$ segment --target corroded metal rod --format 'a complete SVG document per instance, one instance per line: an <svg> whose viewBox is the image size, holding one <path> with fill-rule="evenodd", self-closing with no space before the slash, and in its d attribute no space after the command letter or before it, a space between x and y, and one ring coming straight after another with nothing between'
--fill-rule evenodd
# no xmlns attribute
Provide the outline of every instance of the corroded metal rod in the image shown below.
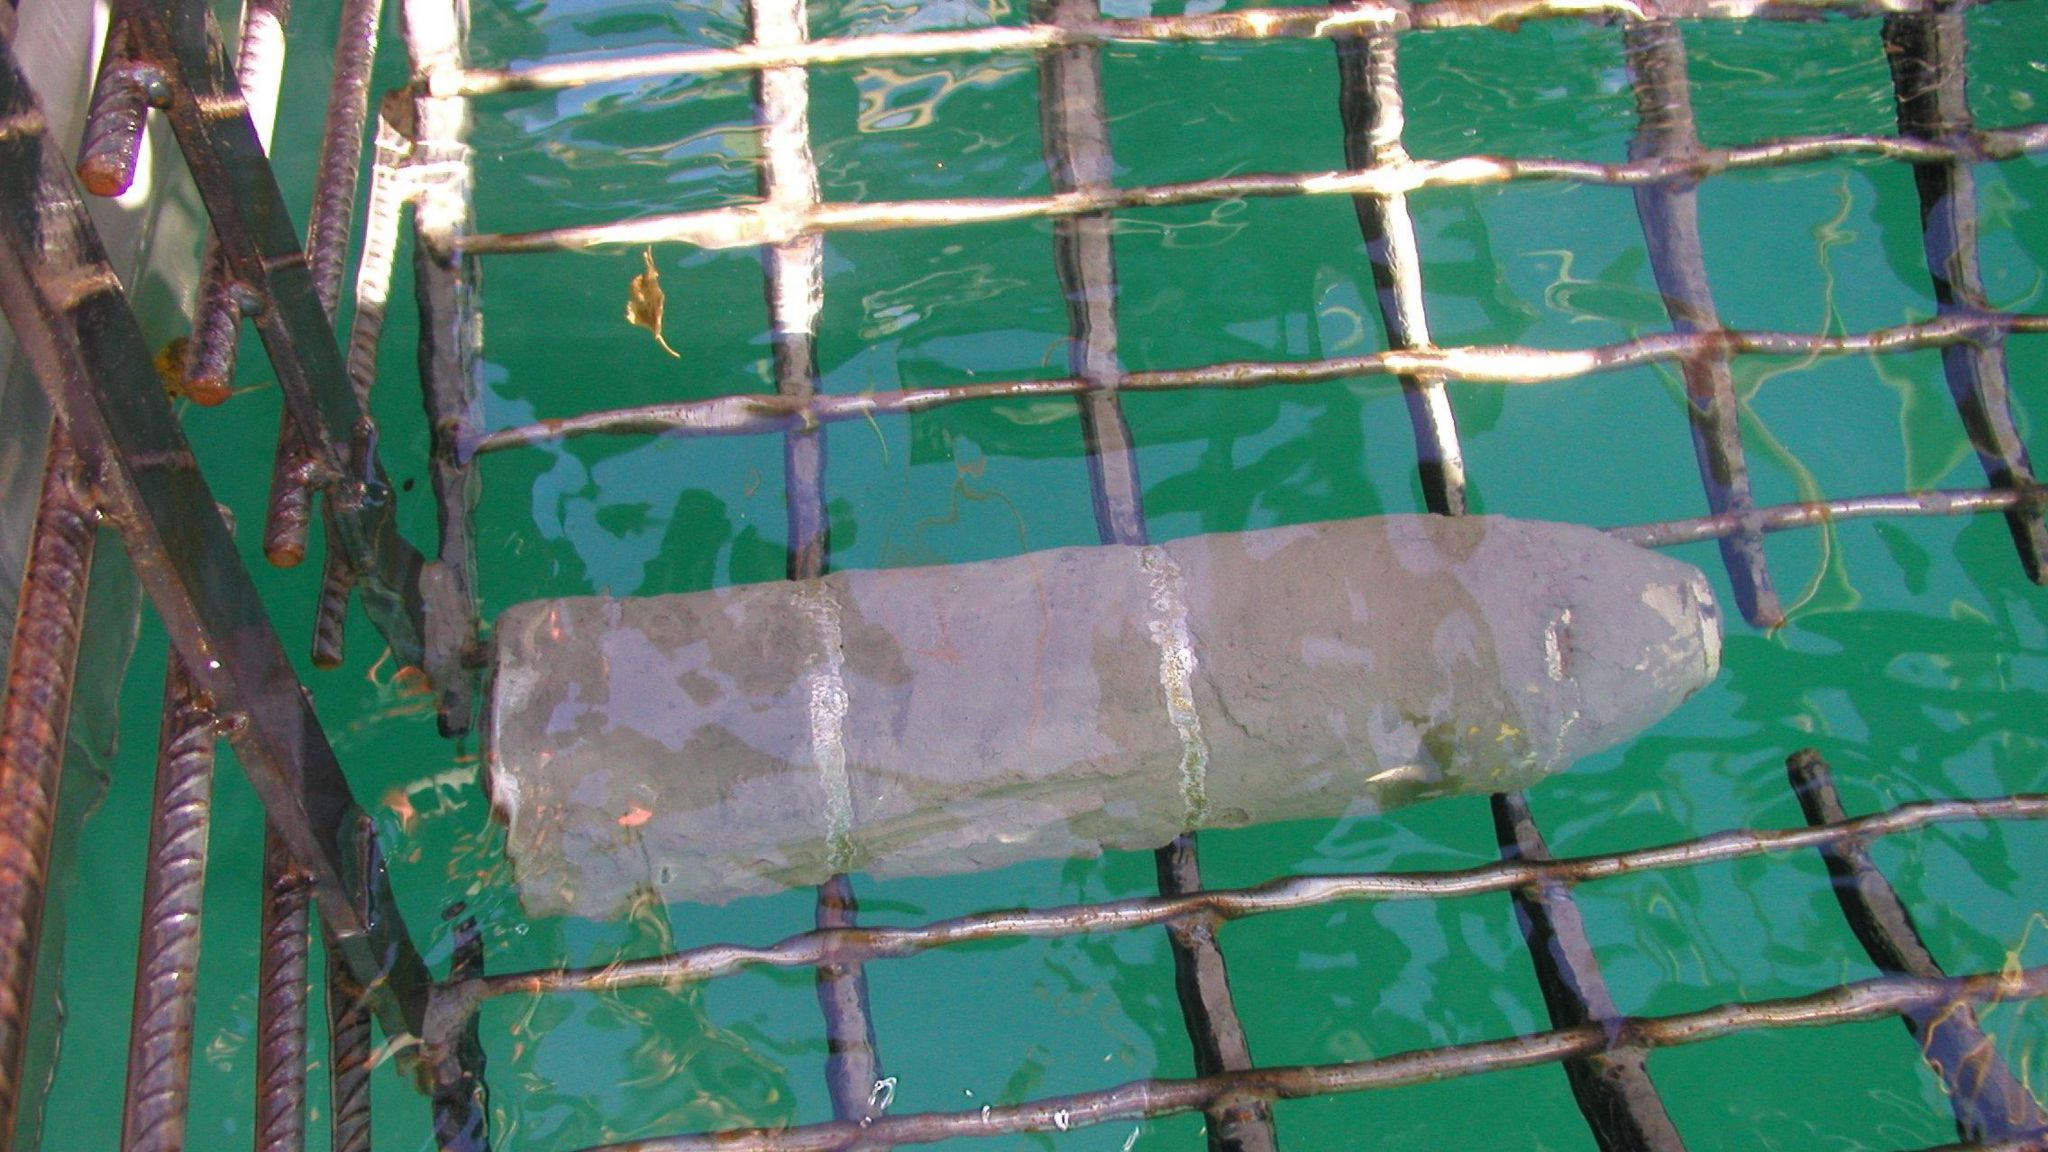
<svg viewBox="0 0 2048 1152"><path fill-rule="evenodd" d="M1841 985L1805 996L1722 1005L1667 1017L1633 1017L1502 1039L1443 1046L1357 1062L1255 1069L1180 1080L1144 1079L1105 1089L970 1112L928 1113L883 1118L868 1126L837 1122L782 1129L737 1129L705 1134L650 1138L610 1144L586 1152L818 1152L1022 1133L1053 1133L1115 1121L1139 1120L1195 1111L1239 1095L1292 1099L1427 1083L1595 1055L1618 1047L1663 1048L1704 1042L1765 1028L1818 1027L1871 1020L1956 1002L1976 1004L2037 999L2048 995L2048 966L1938 980L1893 976Z"/></svg>
<svg viewBox="0 0 2048 1152"><path fill-rule="evenodd" d="M276 830L266 826L263 861L263 882L256 1032L256 1108L254 1127L256 1152L304 1152L306 1117L308 961L310 946L308 884Z"/></svg>
<svg viewBox="0 0 2048 1152"><path fill-rule="evenodd" d="M1552 1025L1561 1030L1590 1024L1609 1029L1624 1019L1609 991L1568 884L1556 879L1512 890L1517 919L1526 938ZM1682 1152L1685 1146L1649 1074L1646 1050L1635 1045L1617 1044L1593 1053L1565 1058L1564 1067L1580 1109L1603 1152ZM1522 793L1496 794L1491 803L1503 860L1547 861L1553 858Z"/></svg>
<svg viewBox="0 0 2048 1152"><path fill-rule="evenodd" d="M1946 1003L1909 1009L1903 1016L1927 1063L1941 1080L1962 1140L1977 1141L2024 1137L2048 1138L2048 1116L2023 1079L2017 1078L1969 1004ZM1946 975L1922 940L1909 911L1859 840L1849 839L1820 848L1846 920L1879 971L1937 980ZM1809 825L1827 826L1847 819L1828 766L1817 751L1806 748L1787 759L1788 777Z"/></svg>
<svg viewBox="0 0 2048 1152"><path fill-rule="evenodd" d="M984 912L914 927L880 927L803 933L765 947L713 944L656 957L593 968L548 969L504 974L445 990L450 995L478 998L518 994L585 991L708 980L752 967L801 968L828 961L869 960L910 956L935 948L991 940L1130 930L1160 925L1177 918L1204 915L1226 920L1321 906L1335 902L1434 899L1496 893L1554 882L1577 884L1633 874L1820 847L1854 838L1868 840L1944 823L2048 818L2048 794L2021 794L1990 799L1917 802L1822 828L1728 830L1694 839L1621 852L1545 861L1509 860L1458 870L1294 876L1251 888L1210 890L1175 898L1146 897L1043 909Z"/></svg>
<svg viewBox="0 0 2048 1152"><path fill-rule="evenodd" d="M1701 353L1678 361L1698 469L1710 512L1744 522L1740 530L1720 538L1720 551L1741 615L1755 627L1776 628L1785 617L1767 565L1761 528L1753 523L1754 496L1750 485L1728 350L1712 344ZM1680 333L1717 332L1721 327L1707 272L1699 230L1697 181L1684 180L1636 186L1635 200L1654 274L1673 328ZM1630 145L1631 159L1657 158L1682 162L1701 151L1691 104L1685 47L1677 26L1666 19L1627 26L1623 34L1639 125Z"/></svg>
<svg viewBox="0 0 2048 1152"><path fill-rule="evenodd" d="M956 54L1031 53L1061 46L1119 41L1204 41L1334 37L1375 29L1397 31L1507 26L1540 19L1643 20L1651 10L1665 19L1760 19L1809 20L1830 15L1858 17L1935 9L1944 0L1663 0L1640 4L1632 0L1434 0L1425 4L1396 3L1345 3L1326 9L1307 7L1256 8L1225 13L984 28L966 30L857 36L776 47L755 44L726 49L702 49L584 61L538 63L515 69L442 69L429 73L424 80L434 96L471 96L673 76Z"/></svg>
<svg viewBox="0 0 2048 1152"><path fill-rule="evenodd" d="M1346 165L1357 171L1411 164L1401 138L1404 128L1403 99L1398 77L1397 39L1391 32L1380 30L1336 39ZM1406 350L1431 346L1424 300L1420 254L1406 197L1400 194L1353 197L1354 208L1370 260L1389 349ZM1441 374L1411 372L1400 376L1418 452L1418 467L1427 508L1441 515L1462 514L1466 509L1464 462L1455 419Z"/></svg>
<svg viewBox="0 0 2048 1152"><path fill-rule="evenodd" d="M1915 351L1985 338L1987 332L2048 332L2048 315L1995 313L1967 317L1954 315L1854 334L1822 335L1756 331L1670 332L1590 348L1561 350L1514 346L1405 349L1355 356L1289 361L1226 362L1198 368L1127 373L1117 383L1124 392L1320 383L1350 377L1429 375L1470 383L1531 386L1722 352L1790 357L1810 357ZM819 395L805 403L784 395L745 394L590 413L495 431L478 437L465 448L472 455L586 435L750 435L778 431L804 421L826 423L924 411L949 404L985 399L1075 396L1091 388L1086 379L1069 377L939 386L900 391Z"/></svg>
<svg viewBox="0 0 2048 1152"><path fill-rule="evenodd" d="M1966 93L1964 13L1944 7L1920 14L1890 16L1884 22L1884 44L1893 77L1900 134L1944 141L1968 140L1975 126ZM1977 314L1991 309L1983 287L1978 248L1975 179L1969 163L1953 160L1916 162L1914 173L1920 204L1924 249L1940 314ZM1952 397L1983 468L1993 486L2028 485L2035 481L2032 466L2012 408L2003 341L1993 332L1986 339L1943 348L1943 366ZM2008 527L2027 575L2036 583L2048 582L2048 527L2038 509L2015 509L2007 514Z"/></svg>
<svg viewBox="0 0 2048 1152"><path fill-rule="evenodd" d="M429 1048L435 1146L438 1152L490 1152L488 1089L484 1074L485 1058L478 1034L477 1019L472 1013L453 1034ZM483 943L476 922L464 904L458 902L444 910L444 920L453 922L450 981L474 980L483 974Z"/></svg>
<svg viewBox="0 0 2048 1152"><path fill-rule="evenodd" d="M21 1076L73 685L95 538L94 513L84 489L80 460L63 425L53 423L34 528L29 543L8 662L5 702L0 707L0 1149L10 1147L22 1092Z"/></svg>
<svg viewBox="0 0 2048 1152"><path fill-rule="evenodd" d="M329 1043L330 1152L371 1152L371 1075L373 1056L370 1012L362 989L356 983L337 951L326 950L326 1003Z"/></svg>
<svg viewBox="0 0 2048 1152"><path fill-rule="evenodd" d="M1755 521L1765 532L1812 527L1841 520L1881 517L1934 516L2003 512L2023 505L2037 509L2048 507L2048 488L2036 484L2025 488L1950 490L1888 494L1829 501L1800 502L1757 508ZM1740 530L1748 520L1723 515L1659 522L1608 529L1613 536L1644 547L1664 547L1710 539Z"/></svg>
<svg viewBox="0 0 2048 1152"><path fill-rule="evenodd" d="M134 180L149 108L148 71L133 59L129 35L124 23L117 19L110 23L102 47L76 171L81 183L94 195L112 197L126 193Z"/></svg>
<svg viewBox="0 0 2048 1152"><path fill-rule="evenodd" d="M812 231L866 231L1086 215L1111 210L1170 206L1247 198L1309 195L1393 196L1434 188L1475 186L1525 180L1548 180L1628 187L1835 158L1867 156L1925 163L2003 159L2048 149L2048 123L2007 130L1977 132L1950 142L1870 136L1793 137L1734 149L1705 149L1683 159L1649 157L1621 163L1476 155L1447 160L1416 160L1373 168L1309 173L1254 173L1132 188L1101 188L1036 197L825 203L804 214L760 203L521 233L478 233L463 241L464 251L480 255L674 243L720 248L780 243Z"/></svg>
<svg viewBox="0 0 2048 1152"><path fill-rule="evenodd" d="M185 1142L202 920L202 900L207 864L215 740L214 717L197 702L183 660L173 652L168 658L159 746L127 1064L121 1144L122 1152L181 1152Z"/></svg>

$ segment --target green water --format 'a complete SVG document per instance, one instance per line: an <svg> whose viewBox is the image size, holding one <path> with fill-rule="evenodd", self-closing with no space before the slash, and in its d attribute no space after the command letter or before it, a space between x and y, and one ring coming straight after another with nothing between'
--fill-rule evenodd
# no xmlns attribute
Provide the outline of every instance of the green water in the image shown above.
<svg viewBox="0 0 2048 1152"><path fill-rule="evenodd" d="M1773 637L1735 629L1720 680L1644 737L1539 787L1531 803L1560 855L1663 843L1730 827L1800 825L1782 759L1810 743L1832 760L1849 809L2048 787L2048 594L2026 584L1997 519L1923 519L1777 535L1768 548L1793 621ZM482 1014L499 1148L535 1152L711 1127L824 1120L823 1035L809 974L755 971L696 988L495 1001ZM960 948L869 967L878 1039L899 1112L961 1109L1192 1071L1163 933L1147 932ZM779 577L783 523L779 442L616 438L506 453L486 460L478 546L488 613L537 595L674 591ZM475 777L475 748L439 740L424 701L401 691L359 613L343 670L304 673L338 752L390 844L404 911L438 969L447 961L442 906L465 899L482 918L489 970L606 960L708 941L770 942L809 927L808 894L660 910L618 925L522 917ZM1235 922L1221 930L1240 1009L1261 1064L1343 1061L1544 1029L1548 1023L1505 895L1430 903L1351 904ZM604 406L771 388L757 256L657 248L675 360L620 317L637 250L486 260L488 422L497 427ZM1328 197L1130 212L1117 234L1124 361L1133 370L1369 352L1384 340L1350 204ZM983 403L828 431L836 567L958 561L1094 540L1078 426L1070 401ZM1387 380L1129 398L1128 408L1156 537L1421 509L1406 409ZM1066 322L1044 223L829 237L821 371L834 392L1062 374ZM754 194L746 83L727 76L492 98L476 105L480 227L505 231L740 202ZM1623 190L1525 184L1414 197L1436 341L1581 348L1664 327L1630 196ZM1588 930L1622 1010L1655 1014L1812 991L1874 973L1837 913L1818 857L1802 854L1603 881L1577 891ZM1715 179L1700 195L1708 263L1729 326L1857 332L1931 314L1910 173L1897 165L1840 162ZM1649 368L1539 388L1453 387L1478 510L1609 525L1702 512L1676 378ZM1946 1104L1901 1025L1887 1022L1751 1035L1653 1054L1649 1066L1691 1148L1892 1149L1953 1140ZM828 199L1043 194L1034 75L1026 59L969 58L815 69L812 134ZM1343 166L1329 45L1107 47L1104 65L1120 184ZM1876 358L1738 361L1749 462L1763 503L1981 483L1931 352ZM1535 23L1520 30L1410 35L1401 45L1411 152L1623 158L1633 119L1618 30ZM114 1144L163 637L151 621L124 697L128 733L111 792L85 833L65 978L70 1014L44 1146L96 1149ZM1875 23L1687 28L1701 132L1711 145L1796 133L1891 131L1891 91ZM1950 971L2046 960L2048 835L2033 825L1949 825L1881 842L1875 852ZM1592 1147L1561 1070L1553 1067L1275 1107L1288 1148ZM238 1147L249 1133L260 815L230 758L218 780L192 1128L195 1147ZM1207 881L1233 887L1292 872L1464 867L1496 856L1484 798L1459 798L1391 815L1204 835ZM474 14L478 62L742 39L739 6L481 2ZM974 910L1149 894L1149 853L859 885L866 920L906 924ZM2048 267L2048 164L2037 158L1979 168L1986 289L1997 306L2040 311ZM252 339L244 345L244 397L186 420L257 568L257 524L278 399ZM2048 4L2021 0L1973 13L1972 99L1984 125L2027 123L2048 86ZM395 306L376 405L409 536L433 540L408 307ZM333 5L301 3L281 139L291 200L305 202ZM1006 0L817 7L813 34L1023 19ZM1199 1147L1200 1117L998 1143L1080 1149ZM2002 1004L1985 1021L2037 1092L2048 1091L2048 1013ZM388 1070L376 1078L378 1148L427 1148L425 1105ZM259 574L291 650L304 652L317 567ZM2008 345L2023 420L2047 402L2048 339ZM1729 597L1712 546L1679 549ZM401 81L394 39L379 83Z"/></svg>

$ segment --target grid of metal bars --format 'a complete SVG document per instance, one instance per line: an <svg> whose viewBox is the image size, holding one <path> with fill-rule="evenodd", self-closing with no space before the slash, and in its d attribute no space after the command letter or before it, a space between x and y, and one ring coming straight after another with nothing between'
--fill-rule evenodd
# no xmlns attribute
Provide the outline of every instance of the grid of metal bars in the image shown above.
<svg viewBox="0 0 2048 1152"><path fill-rule="evenodd" d="M1118 398L1124 390L1255 386L1378 374L1396 376L1408 398L1427 506L1463 513L1463 465L1446 380L1517 384L1661 361L1679 364L1709 516L1614 530L1646 546L1718 538L1744 616L1764 626L1781 619L1760 542L1765 532L1853 516L2003 512L2029 576L2041 579L2042 499L2013 420L2001 347L2010 334L2048 331L2048 317L1991 310L1977 269L1971 164L2048 149L2048 125L1979 132L1965 102L1963 4L1810 0L1445 0L1106 21L1090 0L1040 0L1025 27L808 40L802 0L753 0L749 45L502 71L466 68L461 0L404 0L414 86L382 108L355 322L345 362L332 331L379 17L375 0L346 3L307 258L292 235L240 91L264 83L261 38L287 17L282 0L251 4L238 89L200 2L122 0L78 173L99 194L125 184L146 105L167 112L217 228L188 377L219 367L206 333L255 320L287 397L266 551L284 563L303 556L311 492L324 493L330 544L316 657L338 660L339 606L354 588L400 658L426 667L450 732L467 725L481 653L469 535L477 453L588 433L783 434L793 580L826 566L823 423L1000 395L1073 395L1081 409L1097 524L1106 542L1146 539L1136 460ZM2048 1142L2048 1121L1977 1024L1971 1006L2048 995L2048 968L1953 977L1940 971L1865 848L1871 840L1942 822L2043 818L2048 795L1920 803L1849 819L1816 755L1787 764L1810 828L1729 831L1675 844L1555 861L1520 796L1494 797L1501 861L1469 870L1282 878L1249 890L1203 890L1192 836L1159 852L1160 897L967 917L911 928L861 928L844 877L819 890L818 929L767 947L709 946L602 968L485 975L474 921L459 922L449 977L432 982L390 900L376 846L233 555L55 145L12 58L13 11L0 5L8 56L0 73L0 301L59 411L0 729L0 1123L12 1116L66 701L95 513L117 525L180 652L169 673L123 1147L181 1147L192 989L150 975L193 966L199 918L184 915L203 870L212 737L234 738L270 815L263 945L259 1148L303 1146L309 906L328 934L334 1147L368 1147L369 1014L420 1039L443 1148L486 1148L490 1134L476 1009L488 997L710 979L755 964L817 971L836 1120L792 1130L684 1135L632 1142L632 1149L868 1147L1204 1111L1212 1148L1277 1147L1270 1101L1559 1062L1602 1148L1678 1148L1681 1141L1647 1072L1647 1051L1748 1030L1900 1016L1945 1084L1962 1140L1987 1148ZM883 1077L860 966L968 941L1153 927L1168 929L1198 1074L969 1113L884 1116L873 1088ZM486 435L478 413L476 255L655 240L764 247L777 392L570 417ZM1349 900L1431 899L1486 892L1511 894L1552 1016L1552 1031L1334 1066L1260 1068L1235 1014L1215 928L1228 919ZM1245 196L1351 195L1372 262L1390 349L1374 356L1127 374L1118 362L1113 211ZM753 72L763 145L760 201L741 207L514 236L472 233L465 97L491 92L734 69ZM823 232L1049 217L1070 323L1068 378L847 397L818 393L816 347ZM1516 178L1631 186L1674 331L1590 351L1436 347L1429 338L1408 193ZM1695 220L1697 183L1726 170L1857 154L1913 164L1939 311L1933 320L1839 338L1724 330L1715 313ZM1798 849L1820 850L1849 923L1884 976L1807 995L1656 1018L1622 1017L1606 991L1570 892L1604 877ZM989 50L1038 54L1049 198L823 204L808 141L808 65ZM1347 171L1235 177L1145 188L1113 187L1097 50L1109 40L1261 39L1327 37L1337 48ZM1988 486L1757 509L1743 466L1727 364L1739 354L1879 352L1937 347ZM1401 147L1400 35L1553 17L1620 22L1640 122L1627 164L1485 157L1417 163ZM1710 151L1692 126L1680 19L1801 18L1880 15L1900 108L1898 137L1816 137ZM365 403L401 204L411 206L441 550L427 562L396 537Z"/></svg>

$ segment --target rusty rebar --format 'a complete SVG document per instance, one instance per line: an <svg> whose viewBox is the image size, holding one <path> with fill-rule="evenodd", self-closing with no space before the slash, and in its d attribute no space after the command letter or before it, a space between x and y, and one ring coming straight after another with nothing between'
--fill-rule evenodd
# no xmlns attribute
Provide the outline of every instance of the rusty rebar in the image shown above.
<svg viewBox="0 0 2048 1152"><path fill-rule="evenodd" d="M1643 547L1665 547L1711 539L1737 531L1753 522L1766 532L1813 527L1844 520L1884 517L1945 516L2004 512L2023 505L2036 509L2048 507L2048 487L2036 485L2024 488L1949 490L1887 494L1835 500L1796 502L1757 508L1752 522L1751 517L1713 516L1650 523L1607 529L1615 537Z"/></svg>
<svg viewBox="0 0 2048 1152"><path fill-rule="evenodd" d="M1949 142L1880 136L1793 137L1732 149L1704 149L1682 160L1652 157L1614 163L1548 158L1521 158L1475 155L1446 160L1416 160L1374 168L1302 173L1252 173L1165 184L1077 191L1046 196L823 203L803 214L759 203L517 233L476 233L463 242L464 251L480 255L685 243L711 249L782 243L811 232L884 230L1076 216L1105 211L1287 196L1392 196L1429 189L1539 180L1623 187L1700 179L1723 172L1778 167L1827 159L1866 156L1925 163L2004 159L2048 149L2048 123L2000 131L1979 131Z"/></svg>
<svg viewBox="0 0 2048 1152"><path fill-rule="evenodd" d="M1659 0L1653 6L1630 0L1433 0L1425 5L1396 2L1340 4L1329 9L1306 7L1257 8L1221 13L956 30L859 36L774 47L753 44L721 49L695 49L607 59L538 63L515 69L440 68L423 76L423 84L435 96L472 96L674 76L958 54L1034 53L1061 46L1126 41L1205 41L1335 37L1375 29L1395 31L1512 26L1531 20L1574 19L1602 22L1645 19L1648 8L1667 19L1775 19L1803 21L1831 15L1854 17L1933 10L1949 0Z"/></svg>
<svg viewBox="0 0 2048 1152"><path fill-rule="evenodd" d="M20 1079L27 1032L73 684L95 539L94 512L85 493L79 458L63 425L53 423L34 525L24 568L7 666L6 696L0 707L0 1150L10 1147L23 1088Z"/></svg>
<svg viewBox="0 0 2048 1152"><path fill-rule="evenodd" d="M1931 1069L1940 1078L1962 1140L1981 1141L2033 1136L2048 1141L2048 1116L2023 1079L2016 1077L1968 1003L1944 1003L1906 1011L1903 1018ZM1940 980L1946 974L1920 936L1910 911L1872 860L1864 844L1852 837L1820 848L1844 917L1878 970L1887 974ZM1793 754L1786 762L1788 777L1809 825L1836 825L1847 819L1826 761L1810 747Z"/></svg>
<svg viewBox="0 0 2048 1152"><path fill-rule="evenodd" d="M451 1037L438 1038L428 1051L435 1148L440 1152L490 1152L488 1087L485 1077L485 1056L478 1034L477 1019L472 1013ZM460 901L444 910L443 919L453 925L449 981L459 982L479 978L483 972L482 940L475 919Z"/></svg>
<svg viewBox="0 0 2048 1152"><path fill-rule="evenodd" d="M1900 134L1944 141L1968 140L1975 127L1966 92L1965 57L1967 46L1963 11L1942 6L1924 13L1888 16L1883 27L1885 53L1892 72ZM1953 160L1915 162L1914 169L1926 259L1940 314L1980 314L1991 309L1983 287L1977 240L1978 225L1974 173L1968 163ZM1945 377L1968 437L1992 486L2031 485L2034 481L2032 465L2012 407L2003 341L1993 332L1987 339L1945 347L1942 354ZM2048 582L2048 526L2037 509L2015 509L2007 514L2008 527L2026 573L2036 583Z"/></svg>
<svg viewBox="0 0 2048 1152"><path fill-rule="evenodd" d="M181 1152L185 1143L202 927L202 901L206 874L216 733L214 717L198 702L182 659L174 652L168 656L148 852L127 1063L121 1143L122 1152Z"/></svg>
<svg viewBox="0 0 2048 1152"><path fill-rule="evenodd" d="M266 825L263 861L263 881L256 1031L256 1108L254 1126L256 1152L304 1152L306 1122L307 1024L309 933L308 885L279 835Z"/></svg>
<svg viewBox="0 0 2048 1152"><path fill-rule="evenodd" d="M1508 1038L1456 1044L1347 1063L1264 1068L1185 1079L1147 1079L1098 1090L969 1112L928 1113L880 1118L870 1125L834 1122L779 1129L741 1129L612 1143L585 1152L819 1152L1026 1133L1058 1133L1109 1122L1141 1120L1202 1110L1224 1100L1247 1096L1294 1099L1435 1082L1589 1056L1621 1047L1662 1048L1701 1043L1763 1028L1816 1027L1872 1020L1950 1003L2014 1002L2048 997L2048 966L1935 980L1893 975L1842 985L1804 996L1721 1005L1666 1017L1626 1017L1607 1025L1595 1023Z"/></svg>
<svg viewBox="0 0 2048 1152"><path fill-rule="evenodd" d="M76 170L81 183L94 195L110 197L123 195L133 183L149 109L149 70L134 61L126 24L117 18L110 22L102 45Z"/></svg>
<svg viewBox="0 0 2048 1152"><path fill-rule="evenodd" d="M329 1145L331 1152L371 1152L372 1099L370 1080L374 1057L370 1013L363 990L355 981L339 953L330 947L326 952L326 1006L328 1030Z"/></svg>

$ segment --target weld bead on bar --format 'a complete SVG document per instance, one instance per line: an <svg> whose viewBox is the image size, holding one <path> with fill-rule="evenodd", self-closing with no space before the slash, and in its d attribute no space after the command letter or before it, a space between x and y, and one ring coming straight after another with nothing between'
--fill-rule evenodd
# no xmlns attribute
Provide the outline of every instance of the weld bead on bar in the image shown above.
<svg viewBox="0 0 2048 1152"><path fill-rule="evenodd" d="M134 180L150 104L149 85L150 71L133 60L126 24L117 18L110 23L102 46L76 171L81 183L94 195L111 198L126 193Z"/></svg>
<svg viewBox="0 0 2048 1152"><path fill-rule="evenodd" d="M1411 163L1402 141L1405 121L1398 75L1397 38L1392 32L1377 29L1363 35L1336 37L1346 164L1355 171L1405 166ZM1431 346L1424 301L1420 253L1405 195L1354 196L1353 205L1371 264L1389 349L1402 350ZM1400 375L1417 447L1419 472L1427 509L1438 514L1457 515L1466 512L1464 463L1453 412L1441 373L1409 373Z"/></svg>
<svg viewBox="0 0 2048 1152"><path fill-rule="evenodd" d="M255 1152L304 1152L306 1120L307 1022L309 935L308 886L280 837L266 826L263 865L263 887L257 1016Z"/></svg>
<svg viewBox="0 0 2048 1152"><path fill-rule="evenodd" d="M1741 436L1739 408L1727 351L1715 350L1682 359L1680 368L1699 471L1711 514L1730 516L1744 523L1740 531L1720 539L1720 551L1741 615L1755 627L1776 628L1784 622L1783 610L1768 569L1761 528L1753 522L1754 503ZM1712 296L1699 232L1697 180L1639 185L1634 196L1655 278L1675 331L1715 333L1722 327ZM1630 145L1631 160L1652 157L1681 161L1701 152L1691 104L1685 47L1677 26L1666 19L1626 26L1623 35L1639 125Z"/></svg>
<svg viewBox="0 0 2048 1152"><path fill-rule="evenodd" d="M1561 1030L1591 1024L1612 1030L1623 1018L1606 984L1568 884L1553 880L1515 889L1512 898L1553 1026ZM1579 1107L1602 1152L1682 1152L1685 1146L1649 1074L1646 1053L1640 1048L1620 1043L1595 1053L1565 1058L1565 1069ZM1522 793L1494 794L1491 802L1502 860L1549 861L1550 852Z"/></svg>
<svg viewBox="0 0 2048 1152"><path fill-rule="evenodd" d="M173 652L168 658L156 777L127 1064L121 1147L124 1152L180 1152L186 1145L186 1126L202 929L202 901L207 864L215 740L214 717L198 703L183 660Z"/></svg>
<svg viewBox="0 0 2048 1152"><path fill-rule="evenodd" d="M1884 49L1892 72L1900 134L1951 142L1969 139L1975 127L1966 92L1964 12L1942 5L1927 13L1887 16L1883 26ZM1960 158L1916 164L1913 169L1920 203L1924 248L1940 315L1979 315L1991 311L1982 282L1977 239L1976 194L1971 166ZM1945 347L1942 354L1945 376L1966 432L1993 487L2030 486L2036 478L2012 408L2003 342L1993 333L1987 339ZM2013 509L2005 517L2026 574L2034 583L2048 583L2048 531L2039 509Z"/></svg>
<svg viewBox="0 0 2048 1152"><path fill-rule="evenodd" d="M480 420L479 267L463 246L470 224L471 151L466 142L469 114L466 100L434 97L418 83L409 118L413 134L408 157L414 200L413 264L419 321L419 370L430 433L429 469L438 515L439 557L420 574L427 632L421 663L436 693L439 723L445 736L468 731L474 709L474 675L464 660L479 635L472 521L479 480L461 445ZM467 24L466 0L405 0L402 9L406 41L415 78L461 69ZM375 361L358 361L352 333L349 370L359 385L366 384ZM375 235L367 238L365 268L358 281L359 300L378 254ZM377 187L373 183L370 228L377 229ZM384 131L379 127L379 165L384 163ZM381 303L368 321L381 326Z"/></svg>
<svg viewBox="0 0 2048 1152"><path fill-rule="evenodd" d="M1941 1078L1961 1139L1973 1142L2025 1137L2048 1138L2048 1117L2024 1081L2016 1077L1968 1003L1954 1002L1908 1010L1902 1017L1929 1066ZM1820 848L1845 918L1877 969L1886 974L1937 980L1947 976L1922 940L1910 912L1857 838L1848 838ZM1815 749L1795 752L1786 762L1788 777L1809 826L1836 826L1847 819L1827 763Z"/></svg>
<svg viewBox="0 0 2048 1152"><path fill-rule="evenodd" d="M26 1038L73 685L95 538L94 515L85 493L79 460L62 425L53 423L35 523L27 555L8 664L4 707L0 707L0 1150L11 1146L22 1090L20 1079Z"/></svg>

